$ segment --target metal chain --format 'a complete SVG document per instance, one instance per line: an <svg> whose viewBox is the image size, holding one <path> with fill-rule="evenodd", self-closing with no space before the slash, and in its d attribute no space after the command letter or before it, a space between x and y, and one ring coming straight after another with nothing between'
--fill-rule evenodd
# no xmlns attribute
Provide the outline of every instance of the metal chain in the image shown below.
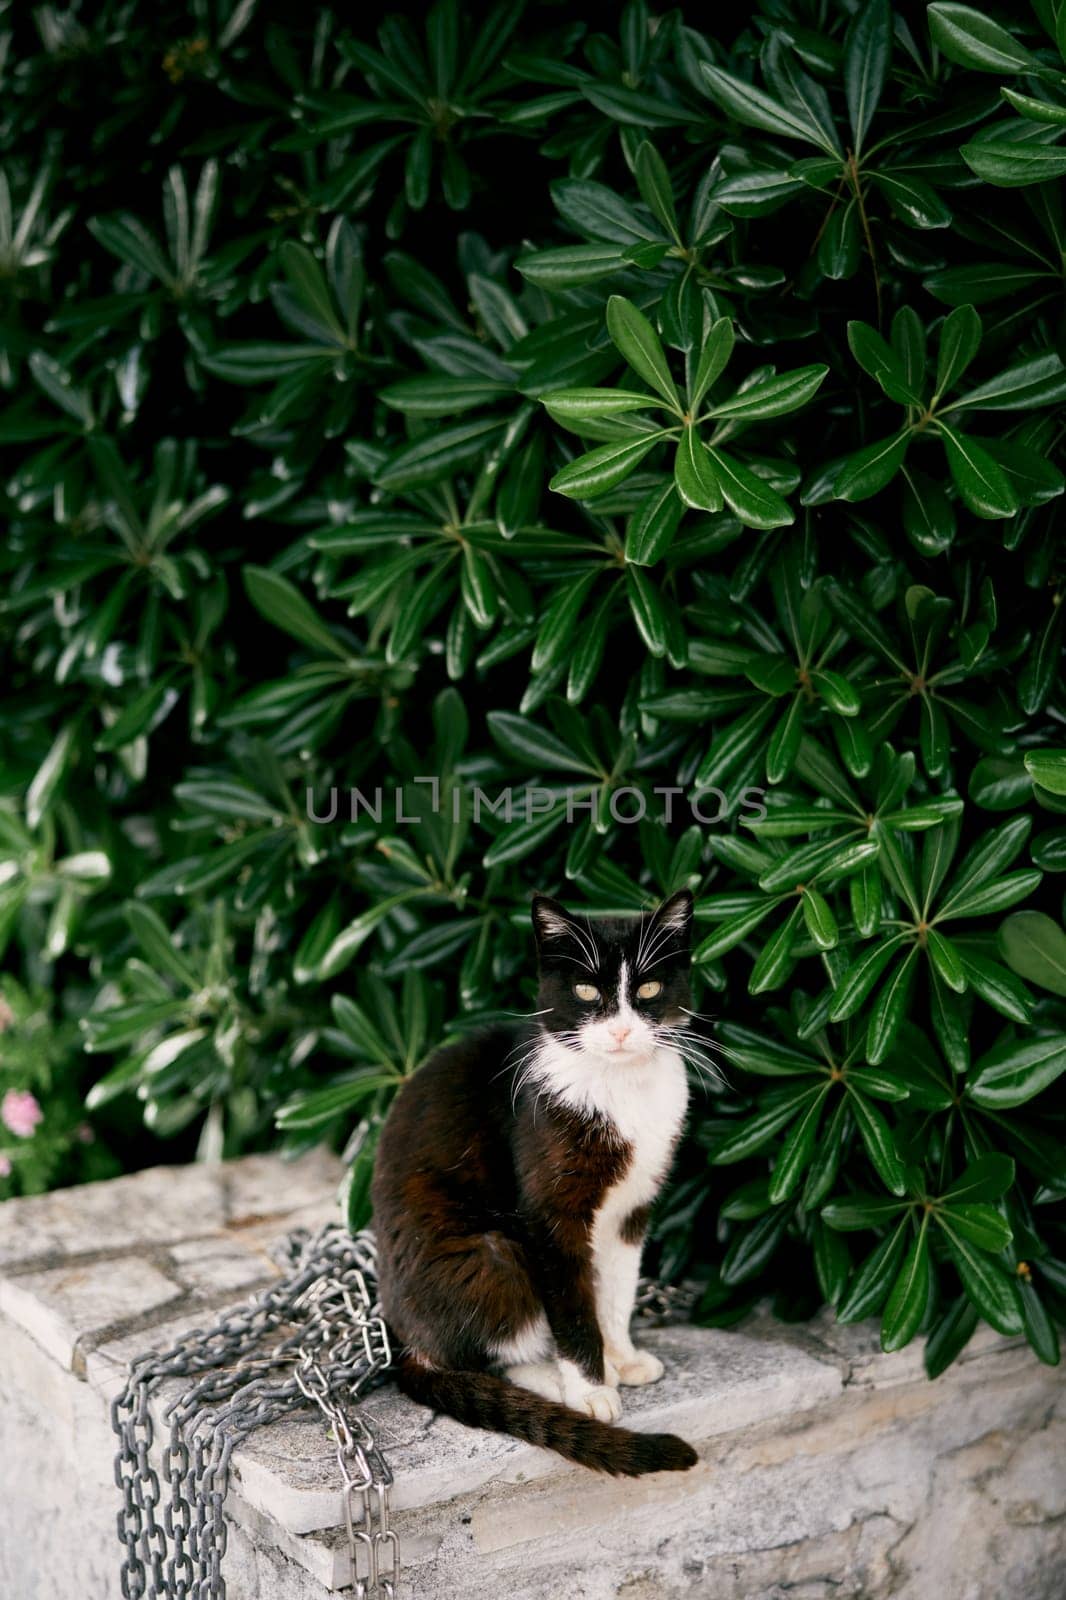
<svg viewBox="0 0 1066 1600"><path fill-rule="evenodd" d="M370 1230L353 1236L340 1224L329 1224L313 1236L299 1229L282 1242L283 1278L241 1305L221 1314L212 1327L192 1329L163 1353L149 1352L132 1361L124 1388L111 1405L111 1424L119 1440L114 1477L123 1499L116 1523L124 1554L120 1580L123 1600L226 1600L222 1564L228 1540L224 1509L232 1451L257 1428L305 1406L314 1406L327 1424L336 1451L355 1600L396 1600L401 1548L390 1522L389 1493L393 1478L365 1418L348 1408L383 1376L392 1360L388 1336L376 1297L376 1246ZM641 1278L635 1306L637 1317L659 1324L684 1319L695 1297L692 1290ZM158 1473L151 1458L155 1430L150 1401L165 1379L203 1374L163 1412L167 1433Z"/></svg>
<svg viewBox="0 0 1066 1600"><path fill-rule="evenodd" d="M286 1272L278 1282L217 1319L213 1326L190 1331L163 1353L149 1352L132 1362L126 1384L111 1406L112 1427L119 1440L114 1475L123 1500L116 1524L124 1553L120 1581L123 1600L225 1600L222 1568L228 1534L223 1512L232 1452L254 1429L311 1404L328 1424L337 1455L355 1600L394 1600L399 1575L400 1545L390 1523L389 1492L393 1478L367 1422L348 1408L382 1377L392 1358L376 1295L376 1251L371 1231L353 1235L336 1223L312 1236L300 1231L286 1241ZM163 1412L167 1433L158 1473L151 1457L155 1431L151 1407L152 1395L167 1378L202 1374Z"/></svg>
<svg viewBox="0 0 1066 1600"><path fill-rule="evenodd" d="M652 1325L662 1325L686 1321L699 1294L698 1287L682 1283L672 1284L643 1276L639 1281L635 1304L635 1316Z"/></svg>

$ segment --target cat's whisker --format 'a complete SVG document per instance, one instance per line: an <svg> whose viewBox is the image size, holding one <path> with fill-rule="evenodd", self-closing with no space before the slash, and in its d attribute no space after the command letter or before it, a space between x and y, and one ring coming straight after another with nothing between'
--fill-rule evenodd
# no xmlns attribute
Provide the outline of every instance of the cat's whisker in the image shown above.
<svg viewBox="0 0 1066 1600"><path fill-rule="evenodd" d="M516 1104L518 1092L521 1086L523 1069L539 1054L542 1047L541 1041L535 1040L526 1050L522 1057L512 1065L509 1057L501 1071L493 1075L491 1082L508 1070L513 1071L515 1079L512 1095L512 1108Z"/></svg>
<svg viewBox="0 0 1066 1600"><path fill-rule="evenodd" d="M659 930L658 935L651 942L640 964L640 971L647 971L671 957L672 953L669 949L663 949L664 945L668 943L670 935L670 929Z"/></svg>
<svg viewBox="0 0 1066 1600"><path fill-rule="evenodd" d="M707 1082L721 1087L726 1085L727 1081L714 1064L699 1054L684 1052L679 1049L678 1053L689 1067L690 1067Z"/></svg>
<svg viewBox="0 0 1066 1600"><path fill-rule="evenodd" d="M718 1064L708 1053L690 1043L684 1044L680 1041L676 1041L675 1047L684 1058L701 1063L714 1073L719 1074Z"/></svg>
<svg viewBox="0 0 1066 1600"><path fill-rule="evenodd" d="M686 1064L691 1067L700 1085L708 1090L714 1087L720 1089L723 1085L723 1080L718 1076L709 1072L703 1067L695 1063L690 1062Z"/></svg>
<svg viewBox="0 0 1066 1600"><path fill-rule="evenodd" d="M503 1075L510 1067L514 1056L520 1051L535 1047L538 1041L533 1041L532 1046L528 1039L519 1039L507 1054L499 1071L492 1076L491 1082Z"/></svg>
<svg viewBox="0 0 1066 1600"><path fill-rule="evenodd" d="M714 1040L693 1031L685 1025L680 1027L667 1024L661 1025L657 1031L664 1036L694 1045L706 1050L717 1048Z"/></svg>
<svg viewBox="0 0 1066 1600"><path fill-rule="evenodd" d="M576 956L561 951L554 954L554 959L561 959L571 961L585 971L589 972L591 976L597 977L597 969L594 965L590 965L587 960L583 960Z"/></svg>
<svg viewBox="0 0 1066 1600"><path fill-rule="evenodd" d="M586 916L586 924L588 928L588 937L576 922L572 925L574 934L590 964L590 970L595 971L597 964L597 955L594 937Z"/></svg>
<svg viewBox="0 0 1066 1600"><path fill-rule="evenodd" d="M704 1048L718 1053L735 1064L741 1064L740 1059L732 1049L717 1039L708 1035L688 1032L687 1030L675 1030L682 1033L685 1037L697 1039ZM702 1014L689 1011L683 1007L679 1007L688 1015L701 1018ZM709 1017L702 1020L711 1020Z"/></svg>
<svg viewBox="0 0 1066 1600"><path fill-rule="evenodd" d="M669 943L673 934L677 930L664 923L655 929L653 936L648 942L648 946L645 952L645 961L650 962L657 953L664 945Z"/></svg>
<svg viewBox="0 0 1066 1600"><path fill-rule="evenodd" d="M575 919L568 919L565 930L559 929L559 937L564 939L569 935L575 940L589 964L589 970L595 973L597 958L595 938L589 925L588 936ZM563 958L577 961L576 957L570 956L561 950L553 950L553 955L557 958Z"/></svg>
<svg viewBox="0 0 1066 1600"><path fill-rule="evenodd" d="M741 1057L729 1047L715 1040L708 1040L707 1042L711 1048L724 1057L732 1064L742 1066L743 1064Z"/></svg>
<svg viewBox="0 0 1066 1600"><path fill-rule="evenodd" d="M519 1096L532 1075L532 1069L516 1082L513 1092L512 1099L512 1113L516 1113Z"/></svg>
<svg viewBox="0 0 1066 1600"><path fill-rule="evenodd" d="M661 948L661 941L652 945L642 964L642 970L646 971L657 965L674 958L674 951L668 948L663 950L661 954L656 954Z"/></svg>
<svg viewBox="0 0 1066 1600"><path fill-rule="evenodd" d="M702 1084L709 1088L719 1090L728 1087L728 1080L712 1066L702 1060L694 1058L685 1058L687 1067L691 1068Z"/></svg>
<svg viewBox="0 0 1066 1600"><path fill-rule="evenodd" d="M672 1039L667 1042L684 1057L705 1062L712 1070L717 1070L717 1064L707 1050L692 1041L681 1039Z"/></svg>
<svg viewBox="0 0 1066 1600"><path fill-rule="evenodd" d="M715 1062L711 1059L710 1052L714 1047L713 1041L703 1039L683 1028L661 1025L657 1031L658 1035L677 1051L687 1063L706 1075L708 1080L724 1085L727 1081Z"/></svg>
<svg viewBox="0 0 1066 1600"><path fill-rule="evenodd" d="M520 1071L524 1064L528 1061L539 1051L540 1045L540 1041L532 1041L518 1061L513 1063L508 1063L516 1073Z"/></svg>

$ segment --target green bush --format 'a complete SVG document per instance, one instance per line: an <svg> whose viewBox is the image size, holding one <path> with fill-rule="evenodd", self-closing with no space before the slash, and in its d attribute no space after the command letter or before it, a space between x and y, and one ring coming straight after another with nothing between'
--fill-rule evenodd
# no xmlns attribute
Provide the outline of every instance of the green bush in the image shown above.
<svg viewBox="0 0 1066 1600"><path fill-rule="evenodd" d="M349 1216L362 1222L375 1133L393 1090L448 1031L530 1005L529 897L536 886L592 911L632 911L687 883L697 893L699 1006L709 1019L689 1135L654 1231L659 1268L703 1277L702 1319L726 1322L769 1293L781 1315L881 1316L887 1349L926 1331L930 1373L954 1359L981 1317L1055 1362L1066 1299L1064 1108L1066 954L1057 874L1066 871L1062 496L1065 95L1062 7L1044 0L1004 24L962 6L770 0L710 37L703 8L602 7L439 4L377 18L328 7L106 0L17 9L5 39L0 233L0 439L5 507L0 922L11 967L0 1048L6 1193L153 1160L347 1141Z"/></svg>

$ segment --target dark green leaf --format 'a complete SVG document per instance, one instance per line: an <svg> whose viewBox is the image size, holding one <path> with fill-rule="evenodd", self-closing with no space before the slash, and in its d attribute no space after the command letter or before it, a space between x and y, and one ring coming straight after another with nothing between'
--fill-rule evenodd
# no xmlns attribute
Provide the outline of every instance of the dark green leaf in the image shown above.
<svg viewBox="0 0 1066 1600"><path fill-rule="evenodd" d="M916 1335L924 1317L928 1300L929 1280L929 1263L927 1223L924 1219L922 1225L906 1256L890 1292L883 1316L881 1328L881 1346L884 1351L889 1352L902 1348Z"/></svg>
<svg viewBox="0 0 1066 1600"><path fill-rule="evenodd" d="M793 524L794 516L786 501L750 469L720 449L707 447L722 495L741 522L747 526L765 530Z"/></svg>
<svg viewBox="0 0 1066 1600"><path fill-rule="evenodd" d="M761 90L708 62L701 62L700 67L708 93L725 111L743 124L761 129L780 137L798 139L806 143L812 143L833 155L840 154L838 143L828 138L820 124L804 112L798 114L782 105Z"/></svg>
<svg viewBox="0 0 1066 1600"><path fill-rule="evenodd" d="M701 351L689 400L691 413L695 414L708 390L727 367L734 345L734 326L730 318L720 318L713 325L707 335Z"/></svg>
<svg viewBox="0 0 1066 1600"><path fill-rule="evenodd" d="M1017 1289L1003 1269L952 1228L945 1217L942 1221L943 1232L947 1238L949 1250L967 1295L977 1309L996 1331L1009 1336L1023 1331Z"/></svg>
<svg viewBox="0 0 1066 1600"><path fill-rule="evenodd" d="M314 650L331 654L347 662L351 657L351 651L337 639L308 602L288 579L270 569L247 565L243 570L245 586L253 605L271 622Z"/></svg>
<svg viewBox="0 0 1066 1600"><path fill-rule="evenodd" d="M991 519L1013 516L1018 510L1018 502L1005 471L976 441L941 422L940 429L952 477L964 503L979 517Z"/></svg>
<svg viewBox="0 0 1066 1600"><path fill-rule="evenodd" d="M940 335L936 387L934 403L952 390L979 351L983 326L980 317L972 305L963 305L951 312L942 325Z"/></svg>
<svg viewBox="0 0 1066 1600"><path fill-rule="evenodd" d="M829 370L826 366L813 365L755 383L737 393L728 400L714 403L707 414L712 417L742 420L765 420L789 413L804 405L817 391Z"/></svg>
<svg viewBox="0 0 1066 1600"><path fill-rule="evenodd" d="M596 768L588 764L585 758L572 750L557 736L526 718L506 712L489 712L487 722L492 736L508 756L515 760L524 771L554 770L586 772L597 776Z"/></svg>
<svg viewBox="0 0 1066 1600"><path fill-rule="evenodd" d="M908 1222L905 1216L897 1225L893 1232L885 1237L863 1264L852 1281L846 1295L837 1309L837 1320L846 1324L863 1320L879 1312L885 1304L899 1272L906 1248Z"/></svg>
<svg viewBox="0 0 1066 1600"><path fill-rule="evenodd" d="M834 480L833 491L836 497L851 502L857 502L870 498L886 486L902 468L911 436L909 428L899 432L848 456Z"/></svg>
<svg viewBox="0 0 1066 1600"><path fill-rule="evenodd" d="M1066 1070L1066 1035L1052 1035L997 1045L976 1062L967 1084L967 1095L981 1108L1000 1110L1024 1104L1050 1085Z"/></svg>
<svg viewBox="0 0 1066 1600"><path fill-rule="evenodd" d="M656 443L665 436L661 430L634 439L608 443L578 458L558 471L551 480L549 487L554 491L575 499L592 499L609 492L631 474Z"/></svg>
<svg viewBox="0 0 1066 1600"><path fill-rule="evenodd" d="M650 142L646 141L638 149L635 167L635 174L644 202L675 240L679 240L677 218L669 172L665 162Z"/></svg>
<svg viewBox="0 0 1066 1600"><path fill-rule="evenodd" d="M943 1213L955 1233L983 1249L993 1252L1000 1252L1010 1244L1012 1236L1010 1226L993 1205L982 1203L968 1203L960 1204L953 1201L943 1207Z"/></svg>
<svg viewBox="0 0 1066 1600"><path fill-rule="evenodd" d="M1023 911L1011 916L1001 925L998 936L999 948L1011 969L1021 977L1058 995L1066 997L1066 931L1043 912Z"/></svg>
<svg viewBox="0 0 1066 1600"><path fill-rule="evenodd" d="M757 1113L742 1124L740 1128L713 1147L711 1159L715 1165L731 1164L742 1160L765 1146L783 1128L821 1096L821 1087L812 1089L804 1088L796 1090L770 1108Z"/></svg>
<svg viewBox="0 0 1066 1600"><path fill-rule="evenodd" d="M769 1201L776 1206L793 1193L812 1157L826 1097L824 1089L805 1108L797 1118L784 1141L774 1167L769 1189Z"/></svg>
<svg viewBox="0 0 1066 1600"><path fill-rule="evenodd" d="M612 340L630 367L665 399L670 408L680 415L682 411L680 398L670 372L663 347L652 325L638 308L622 296L612 295L607 302L607 327Z"/></svg>
<svg viewBox="0 0 1066 1600"><path fill-rule="evenodd" d="M925 1347L924 1362L928 1378L934 1379L947 1369L967 1345L977 1326L979 1319L978 1311L966 1295L961 1295L956 1299L943 1317L934 1324Z"/></svg>
<svg viewBox="0 0 1066 1600"><path fill-rule="evenodd" d="M1054 182L1066 174L1066 149L1041 145L988 140L970 142L962 148L962 155L976 175L989 183L1003 187L1022 187L1037 183Z"/></svg>
<svg viewBox="0 0 1066 1600"><path fill-rule="evenodd" d="M897 933L864 952L845 973L837 986L830 1012L831 1021L842 1021L854 1015L862 1006L884 971L907 937L905 933Z"/></svg>
<svg viewBox="0 0 1066 1600"><path fill-rule="evenodd" d="M928 8L929 25L932 38L949 59L977 70L996 73L1043 71L1041 63L1004 28L982 12L950 0L938 0Z"/></svg>
<svg viewBox="0 0 1066 1600"><path fill-rule="evenodd" d="M852 18L845 41L844 56L844 85L856 156L861 152L867 130L881 97L886 81L892 46L892 15L887 0L867 0Z"/></svg>
<svg viewBox="0 0 1066 1600"><path fill-rule="evenodd" d="M974 1159L942 1195L944 1202L969 1204L999 1200L1010 1190L1015 1180L1015 1163L1008 1157L998 1152L989 1152Z"/></svg>
<svg viewBox="0 0 1066 1600"><path fill-rule="evenodd" d="M681 435L674 461L674 482L677 497L687 506L712 512L719 512L724 504L723 495L713 463L712 455L700 439L695 427L687 426Z"/></svg>
<svg viewBox="0 0 1066 1600"><path fill-rule="evenodd" d="M905 1169L890 1128L882 1113L861 1093L851 1087L849 1095L849 1103L868 1155L879 1176L893 1194L902 1195L905 1191Z"/></svg>
<svg viewBox="0 0 1066 1600"><path fill-rule="evenodd" d="M1036 784L1053 794L1066 797L1066 750L1043 750L1027 752L1024 758L1025 767Z"/></svg>

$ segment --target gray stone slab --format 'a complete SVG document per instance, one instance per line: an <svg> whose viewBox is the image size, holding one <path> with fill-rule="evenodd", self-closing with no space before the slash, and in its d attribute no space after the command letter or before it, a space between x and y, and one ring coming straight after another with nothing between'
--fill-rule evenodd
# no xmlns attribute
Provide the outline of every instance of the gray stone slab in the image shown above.
<svg viewBox="0 0 1066 1600"><path fill-rule="evenodd" d="M213 1302L225 1297L240 1298L278 1276L278 1266L271 1257L270 1246L276 1239L258 1240L247 1231L243 1236L228 1232L221 1237L192 1240L171 1247L167 1254L174 1273L190 1294Z"/></svg>
<svg viewBox="0 0 1066 1600"><path fill-rule="evenodd" d="M832 1399L843 1387L838 1364L818 1358L782 1337L775 1344L737 1332L676 1327L651 1330L640 1339L664 1361L668 1374L657 1384L625 1391L623 1422L637 1430L677 1432L696 1443L779 1416L794 1415ZM470 1428L411 1403L388 1385L362 1402L363 1413L383 1443L396 1479L392 1500L397 1512L449 1500L491 1483L518 1484L549 1476L572 1476L581 1471L555 1454L499 1434ZM234 1455L245 1500L292 1533L302 1533L339 1525L334 1451L314 1420L297 1416L262 1429Z"/></svg>
<svg viewBox="0 0 1066 1600"><path fill-rule="evenodd" d="M850 1325L839 1323L830 1309L824 1309L804 1327L801 1336L809 1340L813 1348L821 1347L828 1356L834 1356L840 1361L846 1384L880 1388L925 1380L924 1356L925 1340L917 1337L901 1350L888 1354L881 1350L879 1319ZM959 1360L962 1365L989 1354L1004 1358L1011 1352L1028 1352L1028 1347L1023 1337L1007 1338L981 1322ZM762 1326L774 1337L772 1321L766 1319Z"/></svg>
<svg viewBox="0 0 1066 1600"><path fill-rule="evenodd" d="M701 1463L690 1473L619 1482L580 1471L551 1454L438 1417L384 1385L360 1402L394 1470L393 1518L402 1540L404 1600L501 1600L690 1600L1001 1600L1004 1594L1059 1600L1066 1563L1066 1438L1061 1381L1020 1344L983 1330L936 1385L923 1378L920 1343L888 1358L879 1351L877 1324L841 1327L828 1315L789 1329L761 1314L734 1331L662 1328L637 1335L667 1363L662 1383L623 1394L628 1426L679 1432L697 1444ZM3 1208L20 1226L17 1250L4 1227L7 1272L0 1270L0 1593L35 1600L76 1592L82 1600L115 1600L118 1566L107 1406L131 1358L214 1321L216 1306L242 1299L276 1272L270 1248L295 1223L313 1226L333 1216L336 1167L329 1157L290 1169L269 1157L214 1170L166 1170ZM333 1444L314 1415L300 1415L255 1433L233 1456L226 1573L230 1600L326 1600L351 1580ZM178 1378L161 1387L152 1404L156 1419L187 1383Z"/></svg>
<svg viewBox="0 0 1066 1600"><path fill-rule="evenodd" d="M109 1329L134 1323L161 1307L181 1299L183 1288L149 1262L133 1256L94 1262L73 1262L64 1266L0 1280L0 1311L18 1325L64 1368L73 1368L79 1347L97 1340Z"/></svg>
<svg viewBox="0 0 1066 1600"><path fill-rule="evenodd" d="M0 1209L0 1273L34 1265L60 1264L64 1259L94 1254L125 1252L132 1254L145 1247L172 1243L221 1229L225 1221L225 1188L219 1167L196 1165L147 1169L118 1179L5 1202Z"/></svg>
<svg viewBox="0 0 1066 1600"><path fill-rule="evenodd" d="M255 1156L225 1164L151 1168L110 1181L4 1202L0 1209L0 1274L38 1265L52 1265L73 1257L137 1251L160 1245L172 1245L228 1230L256 1230L266 1225L275 1236L304 1218L302 1213L313 1208L339 1217L334 1207L341 1166L329 1152L315 1150L294 1163L283 1163L277 1157Z"/></svg>
<svg viewBox="0 0 1066 1600"><path fill-rule="evenodd" d="M223 1171L226 1187L227 1224L232 1228L245 1228L266 1220L288 1217L308 1206L328 1206L335 1220L339 1220L336 1199L343 1170L337 1158L324 1148L317 1148L291 1163L272 1155L250 1156L225 1165Z"/></svg>

